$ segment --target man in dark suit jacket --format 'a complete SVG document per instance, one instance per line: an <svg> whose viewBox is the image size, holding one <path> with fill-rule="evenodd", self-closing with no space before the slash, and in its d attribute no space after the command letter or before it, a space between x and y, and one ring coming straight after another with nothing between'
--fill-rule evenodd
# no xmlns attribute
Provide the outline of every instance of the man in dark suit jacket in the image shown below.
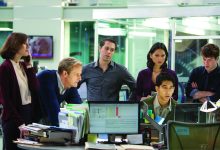
<svg viewBox="0 0 220 150"><path fill-rule="evenodd" d="M41 102L44 113L43 124L46 124L55 126L59 126L58 115L60 111L60 106L61 102L65 101L68 103L73 103L78 104L82 103L81 99L76 88L78 83L81 79L82 65L79 61L73 58L65 58L60 62L58 67L58 71L54 70L45 70L41 72L37 75L37 77L40 83L40 90Z"/></svg>

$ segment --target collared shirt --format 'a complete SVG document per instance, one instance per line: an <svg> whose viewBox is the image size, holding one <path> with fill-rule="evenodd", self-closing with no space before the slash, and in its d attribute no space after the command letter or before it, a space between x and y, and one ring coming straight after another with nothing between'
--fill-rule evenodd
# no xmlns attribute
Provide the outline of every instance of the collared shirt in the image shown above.
<svg viewBox="0 0 220 150"><path fill-rule="evenodd" d="M59 91L62 96L65 92L67 90L63 88L65 87L64 86L62 82L58 73L59 72L56 72L58 84Z"/></svg>
<svg viewBox="0 0 220 150"><path fill-rule="evenodd" d="M214 69L214 70L209 73L206 70L204 66L200 66L200 67L195 68L191 73L188 81L186 87L186 95L191 98L196 92L201 91L209 91L215 93L213 96L209 96L209 97L211 101L216 102L219 98L220 100L220 68L219 66ZM197 88L193 88L192 86L192 82L194 82L197 84Z"/></svg>
<svg viewBox="0 0 220 150"><path fill-rule="evenodd" d="M155 115L158 116L163 117L161 118L166 118L167 114L172 110L171 98L169 101L169 105L165 107L162 108L160 104L159 103L157 94L154 100L154 107Z"/></svg>
<svg viewBox="0 0 220 150"><path fill-rule="evenodd" d="M31 103L31 95L28 85L28 81L27 76L24 70L20 65L20 64L15 62L12 60L10 60L14 68L18 82L20 92L22 103L22 105L26 105Z"/></svg>
<svg viewBox="0 0 220 150"><path fill-rule="evenodd" d="M104 73L103 71L99 66L99 65L98 61L89 64L83 67L82 75L82 79L79 85L84 82L86 82L87 86L87 99L90 101L118 101L119 99L119 92L121 88L122 85L125 84L130 88L131 92L135 90L135 80L125 67L116 63L112 61L110 63L107 70Z"/></svg>

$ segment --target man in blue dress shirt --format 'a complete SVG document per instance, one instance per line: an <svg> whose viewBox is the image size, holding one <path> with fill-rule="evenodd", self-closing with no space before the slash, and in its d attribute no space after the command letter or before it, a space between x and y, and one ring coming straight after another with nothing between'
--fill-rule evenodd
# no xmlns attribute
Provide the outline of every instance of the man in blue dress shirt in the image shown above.
<svg viewBox="0 0 220 150"><path fill-rule="evenodd" d="M119 101L119 93L121 88L124 84L129 86L131 92L135 91L135 80L125 67L113 61L112 62L112 57L116 50L117 45L115 41L111 39L104 39L104 40L100 42L100 46L99 53L100 51L99 59L95 62L89 64L83 67L82 75L82 79L80 83L86 82L87 88L87 97L88 101ZM131 98L129 99L132 100L135 98L134 93L133 93Z"/></svg>
<svg viewBox="0 0 220 150"><path fill-rule="evenodd" d="M65 101L68 103L73 103L78 104L82 103L81 99L76 88L78 83L81 79L82 66L81 62L73 58L65 58L60 62L58 67L58 71L54 70L45 70L41 72L37 75L40 85L40 90L41 102L42 108L44 112L44 118L42 119L43 123L48 125L59 126L58 115L60 111L60 106L61 102Z"/></svg>

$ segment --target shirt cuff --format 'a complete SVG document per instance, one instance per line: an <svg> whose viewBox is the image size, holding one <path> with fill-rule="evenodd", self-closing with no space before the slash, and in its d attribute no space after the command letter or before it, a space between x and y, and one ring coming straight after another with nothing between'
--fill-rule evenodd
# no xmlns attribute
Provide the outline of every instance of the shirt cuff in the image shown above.
<svg viewBox="0 0 220 150"><path fill-rule="evenodd" d="M196 89L193 89L190 94L191 98L192 97L200 90Z"/></svg>

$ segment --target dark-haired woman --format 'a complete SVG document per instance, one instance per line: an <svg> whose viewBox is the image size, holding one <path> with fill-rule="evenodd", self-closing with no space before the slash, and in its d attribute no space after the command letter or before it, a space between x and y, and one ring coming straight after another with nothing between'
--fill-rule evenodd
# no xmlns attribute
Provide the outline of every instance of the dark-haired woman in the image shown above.
<svg viewBox="0 0 220 150"><path fill-rule="evenodd" d="M2 124L3 134L3 138L4 146L6 150L15 150L19 149L13 141L20 137L20 133L19 126L26 125L33 122L37 122L39 118L40 111L38 97L38 91L39 85L35 74L34 69L31 64L32 64L31 59L23 61L22 57L29 56L28 43L28 38L26 34L20 33L12 33L7 39L4 44L0 52L1 57L6 60L1 64L0 69L0 82L1 100L3 104Z"/></svg>
<svg viewBox="0 0 220 150"><path fill-rule="evenodd" d="M145 99L150 96L156 91L155 88L156 77L162 72L166 72L172 75L175 79L175 90L173 94L173 97L176 101L178 98L178 79L176 73L172 70L167 68L167 63L166 63L168 56L168 52L166 46L162 43L158 42L153 45L148 53L147 58L147 68L140 71L137 78L137 87L136 92L137 96L137 100L140 100Z"/></svg>

